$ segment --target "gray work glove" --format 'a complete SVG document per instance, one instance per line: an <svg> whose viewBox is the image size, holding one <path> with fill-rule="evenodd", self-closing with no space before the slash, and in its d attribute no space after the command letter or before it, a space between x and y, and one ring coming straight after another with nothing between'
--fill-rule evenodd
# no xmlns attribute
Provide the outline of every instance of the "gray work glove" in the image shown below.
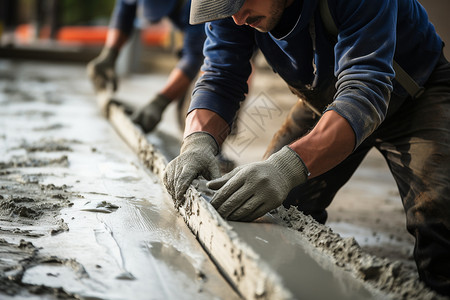
<svg viewBox="0 0 450 300"><path fill-rule="evenodd" d="M145 133L152 131L160 121L163 113L166 107L170 104L171 100L164 96L158 93L151 101L141 108L139 109L131 116L131 120L136 124L140 125Z"/></svg>
<svg viewBox="0 0 450 300"><path fill-rule="evenodd" d="M117 78L115 70L115 63L119 53L119 50L116 48L112 48L104 47L100 55L88 63L87 68L87 72L94 86L95 92L100 92L106 90L108 86L111 86L113 91L117 91Z"/></svg>
<svg viewBox="0 0 450 300"><path fill-rule="evenodd" d="M212 199L211 203L222 217L229 220L250 221L254 220L282 204L285 199L292 188L306 182L309 172L298 154L287 146L270 156L267 160L248 164L237 168L231 172L215 180L208 182L207 186L211 189L218 190Z"/></svg>
<svg viewBox="0 0 450 300"><path fill-rule="evenodd" d="M215 156L219 153L219 148L216 141L209 133L203 132L195 132L185 138L181 147L180 154L167 165L163 177L163 181L169 194L173 197L177 205L182 204L187 189L194 179L201 176L208 180L214 179L220 176L220 171L218 162Z"/></svg>

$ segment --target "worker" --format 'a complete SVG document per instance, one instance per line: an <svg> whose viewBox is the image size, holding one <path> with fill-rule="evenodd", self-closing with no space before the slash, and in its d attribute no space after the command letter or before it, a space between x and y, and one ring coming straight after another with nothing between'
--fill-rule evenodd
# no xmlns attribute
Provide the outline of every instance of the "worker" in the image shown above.
<svg viewBox="0 0 450 300"><path fill-rule="evenodd" d="M209 180L208 187L216 191L211 203L222 217L229 220L251 221L281 205L294 206L324 224L327 218L326 209L339 189L351 176L369 150L374 147L383 154L397 183L406 214L407 229L416 239L414 254L420 278L430 287L443 294L450 294L450 65L443 54L443 42L428 19L425 9L415 0L346 0L192 0L190 24L206 22L205 61L202 69L204 73L195 85L188 114L180 155L168 164L163 178L167 189L176 201L181 201L192 180L200 175ZM296 125L303 127L304 134L275 150L267 159L241 166L219 178L214 158L228 132L237 110L247 91L246 80L251 71L249 60L255 44L259 47L269 64L301 99L296 108ZM394 71L394 60L419 88L414 92ZM335 37L329 27L330 17L337 30ZM329 18L324 17L324 10L329 12Z"/></svg>
<svg viewBox="0 0 450 300"><path fill-rule="evenodd" d="M182 99L194 78L196 77L203 60L202 48L205 37L204 25L189 25L190 0L118 0L115 6L104 47L99 56L90 62L87 67L88 73L97 92L105 91L110 85L115 92L118 86L115 65L119 52L132 33L139 3L143 9L143 16L151 23L155 23L168 16L172 23L184 33L183 44L180 54L180 58L176 66L171 72L165 85L150 101L133 113L132 120L142 128L145 133L152 131L161 119L162 114L165 109L172 101ZM104 103L101 108L105 115L109 103Z"/></svg>

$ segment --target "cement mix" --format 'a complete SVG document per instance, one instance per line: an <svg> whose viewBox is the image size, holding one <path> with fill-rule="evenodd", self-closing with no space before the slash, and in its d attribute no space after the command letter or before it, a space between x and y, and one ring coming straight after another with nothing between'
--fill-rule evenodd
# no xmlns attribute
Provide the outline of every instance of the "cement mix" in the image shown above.
<svg viewBox="0 0 450 300"><path fill-rule="evenodd" d="M239 299L238 295L223 277L187 228L155 176L144 168L135 155L116 134L111 126L99 113L85 74L84 66L62 65L0 60L0 198L0 299Z"/></svg>
<svg viewBox="0 0 450 300"><path fill-rule="evenodd" d="M437 299L441 297L425 287L411 271L400 262L395 262L373 256L364 252L353 238L345 239L334 233L329 227L319 224L292 207L288 210L281 208L252 223L225 222L209 204L211 192L207 190L205 180L199 180L187 191L185 203L175 203L189 227L218 266L239 292L247 299L398 299ZM123 138L134 150L149 169L161 176L168 159L153 145L148 142L147 137L133 124L120 107L112 106L109 112L110 120ZM152 133L153 139L156 133Z"/></svg>
<svg viewBox="0 0 450 300"><path fill-rule="evenodd" d="M168 158L175 156L180 130L163 122L155 133L143 138L124 115L117 111L119 127L132 137L131 147L138 155L139 159L121 142L97 110L82 67L10 62L2 60L0 64L1 88L0 101L5 108L2 112L0 138L2 142L1 185L0 231L2 235L0 242L0 294L4 299L56 299L148 299L209 299L214 298L231 299L239 297L223 276L247 298L281 299L286 298L327 299L371 298L388 299L441 299L418 281L417 274L403 268L402 263L366 254L352 238L342 238L328 227L319 224L295 210L279 210L262 219L263 223L229 223L221 219L194 187L190 189L187 202L179 210L194 235L189 231L160 184L158 178ZM149 77L139 77L130 84L147 81ZM201 248L195 238L199 240L210 257ZM142 168L141 160L152 173ZM158 147L168 152L162 155Z"/></svg>

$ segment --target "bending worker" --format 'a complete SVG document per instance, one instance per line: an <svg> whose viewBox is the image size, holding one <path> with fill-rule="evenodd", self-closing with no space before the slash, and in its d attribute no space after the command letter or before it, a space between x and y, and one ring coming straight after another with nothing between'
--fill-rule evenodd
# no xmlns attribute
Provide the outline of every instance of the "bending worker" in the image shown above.
<svg viewBox="0 0 450 300"><path fill-rule="evenodd" d="M430 22L424 9L416 0L328 0L319 4L318 0L192 0L190 23L194 24L213 21L205 25L207 37L204 48L205 61L202 68L203 74L196 84L186 120L185 136L179 156L168 164L164 177L166 188L177 201L182 200L189 185L199 174L211 180L207 185L217 191L211 203L223 217L229 220L251 221L281 205L296 205L298 209L324 223L327 217L325 210L338 190L351 176L369 150L374 146L383 154L397 183L406 213L407 228L416 240L414 254L420 278L433 289L444 294L450 293L450 65L443 55L443 43ZM219 178L215 158L247 91L247 79L251 71L249 60L255 44L259 47L270 65L302 100L303 109L297 107L295 123L305 132L262 161L244 165ZM399 72L394 72L394 60L420 88L411 94L411 86L400 84ZM331 20L337 29L335 37L325 24ZM324 18L324 12L329 12L329 18Z"/></svg>
<svg viewBox="0 0 450 300"><path fill-rule="evenodd" d="M114 92L117 88L117 78L115 70L115 63L121 49L132 33L136 16L138 3L142 5L144 17L151 23L155 23L167 16L172 23L184 33L183 45L177 65L171 72L165 85L157 95L132 115L133 121L141 126L144 132L151 132L161 119L161 115L170 102L182 98L189 88L192 81L196 76L203 61L202 51L205 34L203 25L189 25L190 0L117 0L110 24L105 45L100 55L88 64L88 73L94 85L95 91L100 92L106 89L108 85L112 85ZM107 103L102 109L107 111Z"/></svg>

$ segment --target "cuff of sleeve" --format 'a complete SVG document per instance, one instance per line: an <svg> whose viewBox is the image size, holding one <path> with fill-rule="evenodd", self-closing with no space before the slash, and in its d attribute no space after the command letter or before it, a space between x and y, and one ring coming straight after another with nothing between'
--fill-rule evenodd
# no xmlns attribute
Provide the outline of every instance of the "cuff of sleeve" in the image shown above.
<svg viewBox="0 0 450 300"><path fill-rule="evenodd" d="M353 101L336 100L327 107L324 113L330 110L334 111L347 120L353 130L355 134L355 149L378 127L381 122L380 115L369 111L362 105L357 102Z"/></svg>
<svg viewBox="0 0 450 300"><path fill-rule="evenodd" d="M194 96L192 98L188 112L189 113L196 109L207 109L212 111L216 113L225 120L230 127L231 128L233 122L237 111L239 109L239 105L236 105L234 101L229 101L220 97L220 96L207 91L196 91Z"/></svg>
<svg viewBox="0 0 450 300"><path fill-rule="evenodd" d="M300 156L293 150L289 146L284 146L282 149L270 156L268 160L273 163L278 169L289 181L290 189L296 186L304 183L310 175L310 173L307 168Z"/></svg>

